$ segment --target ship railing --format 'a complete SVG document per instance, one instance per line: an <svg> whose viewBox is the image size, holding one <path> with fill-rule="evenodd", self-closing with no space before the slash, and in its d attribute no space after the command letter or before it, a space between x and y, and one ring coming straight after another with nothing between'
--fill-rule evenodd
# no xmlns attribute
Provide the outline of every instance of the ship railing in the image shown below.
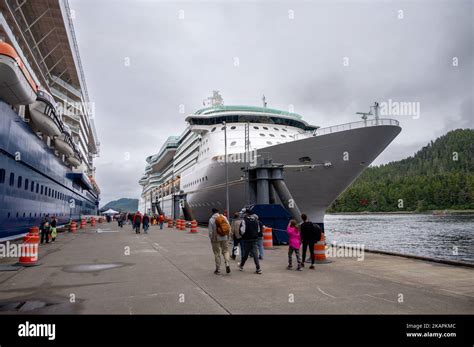
<svg viewBox="0 0 474 347"><path fill-rule="evenodd" d="M367 127L388 125L393 126L399 126L399 121L392 119L388 119L380 118L378 119L369 119L361 121L347 123L328 127L322 128L318 128L314 133L315 136L329 134L354 129Z"/></svg>

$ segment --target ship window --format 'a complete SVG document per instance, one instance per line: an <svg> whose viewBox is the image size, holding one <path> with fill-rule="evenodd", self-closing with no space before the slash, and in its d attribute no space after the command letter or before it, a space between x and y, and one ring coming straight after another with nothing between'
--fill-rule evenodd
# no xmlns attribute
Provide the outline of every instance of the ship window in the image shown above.
<svg viewBox="0 0 474 347"><path fill-rule="evenodd" d="M275 137L275 135L273 134L268 134L272 137Z"/></svg>
<svg viewBox="0 0 474 347"><path fill-rule="evenodd" d="M226 129L225 128L225 126L220 129L222 130Z"/></svg>
<svg viewBox="0 0 474 347"><path fill-rule="evenodd" d="M40 194L43 195L43 187L44 189L43 185L41 185L41 189Z"/></svg>
<svg viewBox="0 0 474 347"><path fill-rule="evenodd" d="M36 194L38 194L39 190L39 186L40 186L37 182L36 187Z"/></svg>
<svg viewBox="0 0 474 347"><path fill-rule="evenodd" d="M268 127L263 127L263 129L268 130Z"/></svg>
<svg viewBox="0 0 474 347"><path fill-rule="evenodd" d="M21 188L22 182L22 176L20 176L18 177L17 186L19 188Z"/></svg>
<svg viewBox="0 0 474 347"><path fill-rule="evenodd" d="M263 137L266 135L262 133L258 134Z"/></svg>
<svg viewBox="0 0 474 347"><path fill-rule="evenodd" d="M5 181L5 171L4 169L0 169L0 182L2 185Z"/></svg>
<svg viewBox="0 0 474 347"><path fill-rule="evenodd" d="M232 126L231 128L232 130L236 129L236 126Z"/></svg>
<svg viewBox="0 0 474 347"><path fill-rule="evenodd" d="M255 127L253 128L258 130L260 128L257 126L253 126Z"/></svg>
<svg viewBox="0 0 474 347"><path fill-rule="evenodd" d="M25 183L24 188L26 190L28 190L29 182L29 180L27 179L25 179Z"/></svg>
<svg viewBox="0 0 474 347"><path fill-rule="evenodd" d="M14 182L14 173L10 173L10 177L9 184L11 186L13 186Z"/></svg>
<svg viewBox="0 0 474 347"><path fill-rule="evenodd" d="M236 141L232 141L230 144L230 146L232 146L236 145Z"/></svg>
<svg viewBox="0 0 474 347"><path fill-rule="evenodd" d="M265 142L269 145L272 145L272 142L270 141Z"/></svg>
<svg viewBox="0 0 474 347"><path fill-rule="evenodd" d="M277 128L272 128L276 131L279 131L279 129Z"/></svg>
<svg viewBox="0 0 474 347"><path fill-rule="evenodd" d="M282 130L286 132L287 132L287 129L283 128Z"/></svg>
<svg viewBox="0 0 474 347"><path fill-rule="evenodd" d="M34 181L31 181L31 185L30 190L32 193L34 190Z"/></svg>
<svg viewBox="0 0 474 347"><path fill-rule="evenodd" d="M206 175L206 180L207 182L208 178Z"/></svg>
<svg viewBox="0 0 474 347"><path fill-rule="evenodd" d="M212 128L211 132L213 132L217 129L216 128L217 127Z"/></svg>
<svg viewBox="0 0 474 347"><path fill-rule="evenodd" d="M281 137L286 138L286 135L282 134Z"/></svg>

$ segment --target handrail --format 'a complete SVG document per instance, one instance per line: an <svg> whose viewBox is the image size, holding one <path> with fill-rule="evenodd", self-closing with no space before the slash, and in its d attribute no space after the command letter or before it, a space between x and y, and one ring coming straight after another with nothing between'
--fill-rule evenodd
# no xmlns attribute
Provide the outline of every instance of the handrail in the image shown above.
<svg viewBox="0 0 474 347"><path fill-rule="evenodd" d="M375 126L386 125L399 126L399 121L392 119L386 119L381 118L377 119L372 119L354 122L347 123L333 126L322 128L318 128L314 133L316 136L321 135L332 133L360 128Z"/></svg>

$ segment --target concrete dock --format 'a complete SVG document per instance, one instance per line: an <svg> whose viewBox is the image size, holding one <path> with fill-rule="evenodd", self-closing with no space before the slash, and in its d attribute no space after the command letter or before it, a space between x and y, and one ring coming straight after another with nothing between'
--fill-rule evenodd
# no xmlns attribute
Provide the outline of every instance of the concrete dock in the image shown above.
<svg viewBox="0 0 474 347"><path fill-rule="evenodd" d="M8 267L19 259L5 258L0 260L0 313L79 314L273 314L474 314L474 269L434 263L414 259L367 253L363 261L352 258L336 258L331 264L317 264L315 270L305 269L301 272L287 270L287 247L282 245L266 251L262 265L263 275L257 275L251 257L242 272L238 271L237 261L231 260L231 274L214 275L214 260L206 229L202 228L195 234L165 227L151 226L148 234L135 234L129 224L119 229L116 223L103 223L73 232L59 233L56 243L40 246L40 266L24 268Z"/></svg>

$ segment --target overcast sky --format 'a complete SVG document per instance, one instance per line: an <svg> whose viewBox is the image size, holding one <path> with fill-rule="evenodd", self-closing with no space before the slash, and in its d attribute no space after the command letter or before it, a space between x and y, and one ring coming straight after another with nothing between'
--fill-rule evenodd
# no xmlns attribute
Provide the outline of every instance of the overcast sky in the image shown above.
<svg viewBox="0 0 474 347"><path fill-rule="evenodd" d="M202 107L202 102L214 90L220 90L226 104L260 105L264 93L269 107L287 110L292 107L310 123L323 127L359 120L358 111L366 112L374 101L416 102L420 108L419 116L393 116L401 122L402 132L374 164L384 163L405 158L430 141L452 129L474 127L473 107L474 73L473 1L195 1L140 1L72 0L69 5L74 12L74 23L90 97L95 104L95 121L101 145L100 158L96 158L97 180L102 190L102 204L120 197L138 198L141 190L137 182L144 171L146 157L157 152L168 135L180 135L185 128L184 117ZM179 112L181 103L185 108L185 114Z"/></svg>

